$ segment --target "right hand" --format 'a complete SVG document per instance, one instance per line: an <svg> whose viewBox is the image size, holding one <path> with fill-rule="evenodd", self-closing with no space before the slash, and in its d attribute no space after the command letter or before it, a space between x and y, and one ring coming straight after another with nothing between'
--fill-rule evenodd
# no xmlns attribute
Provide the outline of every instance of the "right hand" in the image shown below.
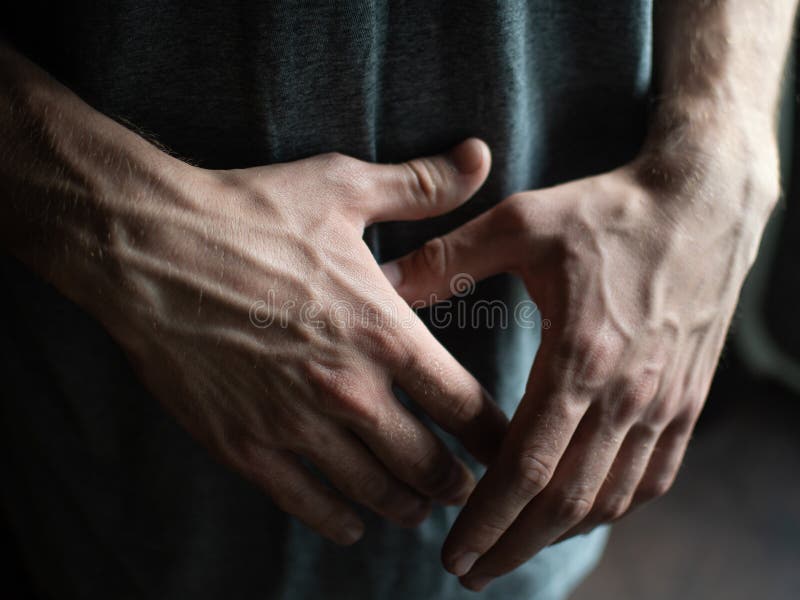
<svg viewBox="0 0 800 600"><path fill-rule="evenodd" d="M375 165L332 153L290 163L230 171L210 171L181 164L175 178L116 218L110 252L120 281L105 295L102 320L127 353L142 381L167 409L218 458L263 488L277 505L336 543L351 544L363 534L363 523L348 502L311 473L300 459L311 462L341 494L402 525L415 526L429 514L431 500L462 504L475 482L470 472L431 431L402 406L390 389L397 383L443 429L455 435L474 456L485 462L494 454L506 429L506 418L471 375L438 342L387 281L362 238L365 226L378 221L420 219L449 211L467 200L487 178L490 159L486 145L472 138L445 155L394 165Z"/></svg>

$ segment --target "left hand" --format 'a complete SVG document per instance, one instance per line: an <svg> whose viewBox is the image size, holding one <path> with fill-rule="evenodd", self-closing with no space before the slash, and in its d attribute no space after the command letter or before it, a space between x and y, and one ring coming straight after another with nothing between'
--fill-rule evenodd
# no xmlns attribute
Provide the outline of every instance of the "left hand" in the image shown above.
<svg viewBox="0 0 800 600"><path fill-rule="evenodd" d="M551 326L545 332L522 399L500 452L467 502L444 544L443 562L468 588L479 591L494 578L513 570L549 544L621 517L635 506L665 493L673 482L709 388L744 278L755 257L761 232L779 192L775 156L759 165L740 156L735 136L719 136L691 149L664 146L615 171L546 189L515 194L467 224L382 268L408 303L448 298L451 278L465 272L477 280L506 271L520 276Z"/></svg>

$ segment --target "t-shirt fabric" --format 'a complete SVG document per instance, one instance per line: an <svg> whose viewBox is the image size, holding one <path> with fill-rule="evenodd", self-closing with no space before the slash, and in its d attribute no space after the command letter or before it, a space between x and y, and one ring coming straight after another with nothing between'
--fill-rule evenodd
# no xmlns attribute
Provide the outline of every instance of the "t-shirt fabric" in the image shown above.
<svg viewBox="0 0 800 600"><path fill-rule="evenodd" d="M493 171L475 198L451 214L421 222L378 224L365 233L377 259L392 259L461 224L515 192L547 186L617 167L634 156L643 139L651 76L652 0L507 0L395 0L187 2L172 0L70 1L48 3L32 0L11 12L0 26L17 47L101 112L136 125L179 155L205 168L235 168L283 162L334 150L369 161L394 162L443 151L470 135L483 138L493 150ZM473 597L441 565L438 552L458 509L439 507L419 529L404 530L365 512L366 536L351 548L335 547L278 510L262 492L218 463L167 415L136 379L119 349L97 323L9 257L2 257L2 272L6 290L0 367L8 392L3 399L0 444L3 508L42 593L52 598L301 599L311 598L450 599ZM539 327L485 322L465 325L454 318L448 326L431 327L437 337L486 387L509 416L521 398L539 340ZM481 598L551 600L563 598L596 562L608 532L602 530L551 547L487 588ZM512 307L529 300L519 280L502 274L480 283L462 301L499 300Z"/></svg>

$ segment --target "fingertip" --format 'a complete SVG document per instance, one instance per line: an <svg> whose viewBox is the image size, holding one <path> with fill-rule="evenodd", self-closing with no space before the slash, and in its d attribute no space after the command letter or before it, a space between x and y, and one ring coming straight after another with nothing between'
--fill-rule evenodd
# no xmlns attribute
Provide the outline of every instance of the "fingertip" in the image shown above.
<svg viewBox="0 0 800 600"><path fill-rule="evenodd" d="M473 137L465 140L452 149L450 153L450 158L456 168L461 174L468 175L476 173L484 168L488 171L491 161L491 154L487 144L478 138Z"/></svg>
<svg viewBox="0 0 800 600"><path fill-rule="evenodd" d="M445 569L452 574L458 577L462 577L467 574L480 557L480 554L476 552L465 552L460 554L452 555L448 557L442 557L442 563Z"/></svg>
<svg viewBox="0 0 800 600"><path fill-rule="evenodd" d="M480 150L482 157L482 165L486 168L487 175L490 170L492 165L492 155L491 150L487 143L483 140L479 138L470 138L475 140L479 143Z"/></svg>
<svg viewBox="0 0 800 600"><path fill-rule="evenodd" d="M494 578L487 576L467 576L460 578L461 585L472 591L479 592L483 590L492 580Z"/></svg>
<svg viewBox="0 0 800 600"><path fill-rule="evenodd" d="M351 516L347 516L343 521L334 541L341 546L350 546L356 543L363 537L365 530L365 526L361 520Z"/></svg>

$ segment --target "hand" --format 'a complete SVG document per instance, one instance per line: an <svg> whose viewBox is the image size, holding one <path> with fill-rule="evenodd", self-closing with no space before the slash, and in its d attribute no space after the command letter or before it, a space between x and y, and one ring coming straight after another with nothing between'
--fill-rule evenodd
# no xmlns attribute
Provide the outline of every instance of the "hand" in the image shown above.
<svg viewBox="0 0 800 600"><path fill-rule="evenodd" d="M119 281L104 294L100 318L124 348L146 386L218 458L262 487L279 506L335 542L349 545L361 536L364 524L342 496L321 483L301 462L301 457L313 463L342 494L403 525L414 526L428 515L431 500L461 504L475 483L471 474L437 437L400 404L391 391L393 382L403 388L441 427L458 437L477 458L490 459L506 429L506 418L475 380L434 338L387 282L361 236L366 225L379 221L423 218L450 210L469 198L483 182L489 170L488 147L472 139L445 155L394 165L372 165L334 153L286 164L217 172L182 165L169 181L156 183L148 195L131 203L111 221L111 256Z"/></svg>
<svg viewBox="0 0 800 600"><path fill-rule="evenodd" d="M736 155L734 140L714 140L715 153L649 155L613 172L537 191L516 194L461 228L382 268L409 303L449 297L448 281L461 272L478 279L503 271L520 275L550 326L544 335L524 395L499 453L467 502L443 547L443 563L475 591L527 560L547 545L620 517L637 505L665 493L674 479L708 389L744 277L755 256L761 230L778 193L775 162L762 169L724 157Z"/></svg>

